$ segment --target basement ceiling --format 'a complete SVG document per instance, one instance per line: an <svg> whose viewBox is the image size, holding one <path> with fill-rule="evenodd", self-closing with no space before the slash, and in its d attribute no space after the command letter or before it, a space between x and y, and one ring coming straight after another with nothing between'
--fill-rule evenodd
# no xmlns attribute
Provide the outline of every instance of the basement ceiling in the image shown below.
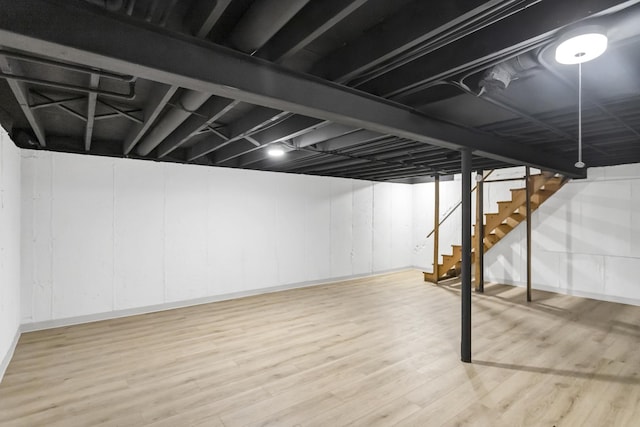
<svg viewBox="0 0 640 427"><path fill-rule="evenodd" d="M360 0L0 0L0 71L0 121L18 147L193 164L413 183L430 176L459 173L461 149L473 150L473 169L491 169L524 164L576 177L585 173L573 166L577 158L577 66L559 65L553 58L555 44L562 33L583 23L603 25L608 30L609 49L603 56L584 65L583 158L588 167L640 162L640 8L639 1L533 0L488 1ZM277 144L288 152L282 157L270 157L267 150Z"/></svg>

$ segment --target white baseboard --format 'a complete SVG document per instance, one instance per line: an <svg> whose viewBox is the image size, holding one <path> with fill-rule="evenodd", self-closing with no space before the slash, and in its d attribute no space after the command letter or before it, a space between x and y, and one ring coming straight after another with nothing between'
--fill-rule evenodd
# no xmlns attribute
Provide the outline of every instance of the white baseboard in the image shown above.
<svg viewBox="0 0 640 427"><path fill-rule="evenodd" d="M620 296L608 295L583 291L570 289L566 289L540 285L536 285L532 288L541 290L586 298L617 303L640 306L640 299L621 297Z"/></svg>
<svg viewBox="0 0 640 427"><path fill-rule="evenodd" d="M415 265L411 267L411 268L422 271L423 272L432 273L433 271L433 265L425 266L421 266Z"/></svg>
<svg viewBox="0 0 640 427"><path fill-rule="evenodd" d="M381 275L413 269L412 266L347 276L337 277L326 279L296 283L258 289L211 296L193 299L132 308L85 315L51 320L28 323L23 323L21 327L21 332L29 332L105 320L149 313L162 311L234 299L300 288L323 285L337 282Z"/></svg>
<svg viewBox="0 0 640 427"><path fill-rule="evenodd" d="M14 353L21 334L21 328L17 328L14 338L7 352L4 356L0 362L0 383L1 383L5 373L13 356Z"/></svg>

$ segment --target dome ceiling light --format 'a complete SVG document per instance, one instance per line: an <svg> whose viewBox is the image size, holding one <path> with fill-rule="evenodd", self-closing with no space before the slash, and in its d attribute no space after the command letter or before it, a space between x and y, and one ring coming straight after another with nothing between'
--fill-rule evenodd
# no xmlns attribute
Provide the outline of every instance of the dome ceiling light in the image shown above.
<svg viewBox="0 0 640 427"><path fill-rule="evenodd" d="M555 58L558 63L567 65L580 64L594 59L600 56L606 51L608 43L608 39L605 33L597 27L586 28L587 32L583 32L576 34L572 32L567 34L568 38L564 37L561 39L560 44L556 47Z"/></svg>

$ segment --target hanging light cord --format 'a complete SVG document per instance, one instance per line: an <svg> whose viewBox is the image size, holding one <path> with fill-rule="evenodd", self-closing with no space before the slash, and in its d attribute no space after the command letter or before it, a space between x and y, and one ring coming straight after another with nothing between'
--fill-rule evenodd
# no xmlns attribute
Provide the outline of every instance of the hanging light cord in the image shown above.
<svg viewBox="0 0 640 427"><path fill-rule="evenodd" d="M585 166L582 160L582 63L579 63L578 66L578 120L578 161L575 165L580 168Z"/></svg>

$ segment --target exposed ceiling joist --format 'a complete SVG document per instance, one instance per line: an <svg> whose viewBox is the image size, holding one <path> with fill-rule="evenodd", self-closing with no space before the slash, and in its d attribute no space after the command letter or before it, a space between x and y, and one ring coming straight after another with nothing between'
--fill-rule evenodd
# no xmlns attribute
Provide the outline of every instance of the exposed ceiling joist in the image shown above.
<svg viewBox="0 0 640 427"><path fill-rule="evenodd" d="M95 115L97 100L97 92L91 92L88 94L87 119L85 133L85 150L89 151L91 146L94 123L95 123ZM99 85L100 76L96 74L90 74L90 88L97 89Z"/></svg>
<svg viewBox="0 0 640 427"><path fill-rule="evenodd" d="M432 3L422 0L416 0L399 13L380 25L378 31L368 33L339 49L314 66L312 73L323 76L330 80L344 82L363 72L392 58L437 36L463 22L469 18L499 3L506 3L501 0L484 1L480 0L451 0L439 3L443 8L436 13L430 13L434 7ZM470 12L461 16L459 12L461 8ZM428 19L416 19L416 16L425 17ZM376 45L376 50L370 47Z"/></svg>
<svg viewBox="0 0 640 427"><path fill-rule="evenodd" d="M280 62L295 54L365 3L367 0L324 0L309 3L306 8L299 12L296 18L283 27L275 36L256 53L257 57Z"/></svg>
<svg viewBox="0 0 640 427"><path fill-rule="evenodd" d="M29 95L24 83L13 79L7 78L7 82L15 98L23 112L41 146L46 147L46 140L45 133L41 125L38 121L34 113L30 107ZM10 74L16 74L21 75L22 73L18 64L10 61L7 57L0 55L0 70L5 73Z"/></svg>
<svg viewBox="0 0 640 427"><path fill-rule="evenodd" d="M342 0L333 0L320 3L312 3L298 12L297 19L290 21L256 52L255 56L279 62L302 49L362 5L367 0L356 0L346 3ZM172 141L171 146L173 150L183 144L200 129L196 125L196 121L182 124L176 131L179 135L188 135L179 142ZM193 154L193 159L197 159L196 153L200 152L202 157L215 149L219 148L219 140L215 139L201 142L197 150L190 150ZM279 11L292 8L297 10L303 3L293 3L289 4L279 3ZM276 121L279 117L280 111L271 118ZM267 3L263 1L258 3L259 7L264 7ZM260 43L264 43L267 38L262 34ZM251 150L238 154L246 154L252 151L252 157L257 155ZM275 137L274 141L281 140L283 137ZM236 147L239 151L243 145L237 145ZM235 153L232 158L239 157ZM256 112L261 115L261 110ZM255 114L255 111L248 114ZM245 22L245 17L241 22Z"/></svg>
<svg viewBox="0 0 640 427"><path fill-rule="evenodd" d="M238 23L228 38L228 42L240 50L246 53L252 54L260 48L290 20L294 16L307 4L309 0L255 0Z"/></svg>
<svg viewBox="0 0 640 427"><path fill-rule="evenodd" d="M629 5L636 4L637 0L622 2L618 0L565 0L552 2L537 2L525 8L516 14L506 18L499 16L497 21L483 28L471 37L461 38L447 45L447 49L439 49L431 54L415 60L410 67L402 67L385 74L383 78L374 80L361 86L363 90L396 99L407 96L422 90L433 82L451 75L453 72L462 73L472 68L483 67L494 61L501 61L507 56L521 49L525 50L544 42L552 37L557 29L602 12L625 3ZM521 25L527 21L530 25Z"/></svg>
<svg viewBox="0 0 640 427"><path fill-rule="evenodd" d="M173 85L160 85L155 91L153 96L145 110L145 120L142 125L133 129L123 143L123 154L129 154L134 147L151 127L180 87ZM185 19L187 23L196 37L201 38L206 37L232 0L199 0L192 11Z"/></svg>
<svg viewBox="0 0 640 427"><path fill-rule="evenodd" d="M232 0L198 0L190 12L188 16L185 17L185 21L191 30L192 34L199 38L205 38L216 24Z"/></svg>
<svg viewBox="0 0 640 427"><path fill-rule="evenodd" d="M0 17L0 36L5 46L43 56L53 56L89 66L141 77L206 93L210 93L283 111L287 111L452 149L472 149L476 154L502 161L556 171L572 177L582 176L585 172L576 169L571 160L547 155L536 150L437 121L381 99L301 74L295 73L251 57L214 45L174 34L162 29L142 27L104 13L60 0L37 1L25 0L19 2L0 0L0 5L4 12ZM97 33L101 37L86 37ZM54 29L49 22L57 22Z"/></svg>
<svg viewBox="0 0 640 427"><path fill-rule="evenodd" d="M158 156L163 157L180 146L192 137L198 134L199 130L205 126L213 123L232 109L238 104L237 102L226 98L214 97L209 98L197 111L197 114L193 114L188 118L166 138L158 145Z"/></svg>

